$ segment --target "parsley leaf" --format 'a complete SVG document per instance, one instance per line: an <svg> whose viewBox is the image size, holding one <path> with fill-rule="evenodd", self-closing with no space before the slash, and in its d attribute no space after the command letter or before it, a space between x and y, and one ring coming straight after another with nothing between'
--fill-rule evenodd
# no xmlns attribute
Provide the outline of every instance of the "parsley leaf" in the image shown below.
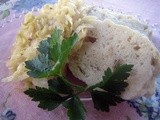
<svg viewBox="0 0 160 120"><path fill-rule="evenodd" d="M68 57L71 52L71 51L74 47L78 39L78 35L77 34L73 34L71 37L65 40L63 40L61 48L60 62L65 62L68 58Z"/></svg>
<svg viewBox="0 0 160 120"><path fill-rule="evenodd" d="M86 110L83 104L80 100L79 97L75 96L73 97L69 100L64 102L63 105L64 107L68 109L67 114L69 118L69 120L85 120L85 114Z"/></svg>
<svg viewBox="0 0 160 120"><path fill-rule="evenodd" d="M38 78L42 78L54 76L61 76L64 66L67 62L69 55L70 55L73 48L78 40L78 35L75 33L70 37L66 39L62 40L60 39L62 38L61 31L56 28L55 28L52 34L51 33L51 37L46 40L41 41L38 48L36 49L39 51L39 55L35 59L31 60L25 62L26 66L26 67L29 71L26 73L31 77Z"/></svg>
<svg viewBox="0 0 160 120"><path fill-rule="evenodd" d="M30 98L31 96L33 101L38 101L40 102L38 106L39 107L43 109L48 109L50 111L56 108L63 102L69 98L67 97L63 97L54 92L53 90L39 87L34 88L36 89L32 88L31 88L27 90L24 92L25 94L30 96Z"/></svg>
<svg viewBox="0 0 160 120"><path fill-rule="evenodd" d="M116 106L118 102L119 103L125 101L121 98L117 96L115 96L115 95L108 92L100 91L94 90L96 91L92 91L91 94L93 100L94 106L97 110L99 110L109 112L109 106Z"/></svg>
<svg viewBox="0 0 160 120"><path fill-rule="evenodd" d="M118 65L113 72L112 72L110 68L107 69L104 73L103 80L99 83L98 83L95 85L89 87L88 89L94 89L98 87L106 91L113 93L117 95L120 95L122 91L125 91L125 89L128 85L128 83L126 81L127 79L130 75L130 73L133 67L133 65L129 65L125 64L123 65Z"/></svg>
<svg viewBox="0 0 160 120"><path fill-rule="evenodd" d="M36 49L40 52L38 53L44 54L49 56L49 59L53 60L54 62L58 62L56 61L60 58L59 57L61 50L61 44L62 40L61 39L61 35L62 31L57 29L56 27L51 35L51 37L45 40L42 40L40 43L38 48Z"/></svg>
<svg viewBox="0 0 160 120"><path fill-rule="evenodd" d="M25 62L26 66L25 67L31 71L28 71L27 73L28 75L35 78L40 78L48 76L48 72L51 71L53 64L49 59L49 56L44 54L40 54L39 56L38 54L38 57L32 60L27 61Z"/></svg>
<svg viewBox="0 0 160 120"><path fill-rule="evenodd" d="M56 78L58 79L53 79L48 81L48 85L50 89L51 89L57 93L64 94L70 94L70 96L73 92L72 88L70 87L72 86L70 86L64 82L61 78Z"/></svg>
<svg viewBox="0 0 160 120"><path fill-rule="evenodd" d="M61 37L62 31L57 29L56 27L54 31L51 35L51 38L49 38L50 51L51 57L55 62L57 62L61 53L61 44L62 40L61 39L62 35Z"/></svg>
<svg viewBox="0 0 160 120"><path fill-rule="evenodd" d="M52 69L51 74L52 75L62 75L61 70L61 68L62 70L64 66L67 62L69 56L76 43L78 40L78 36L75 32L71 37L65 40L63 40L61 47L61 53L59 55L59 59L58 60Z"/></svg>
<svg viewBox="0 0 160 120"><path fill-rule="evenodd" d="M113 73L112 73L110 68L107 69L107 71L105 71L105 76L103 76L103 80L105 81L100 88L101 88L109 92L113 93L117 95L118 95L122 94L120 93L126 90L125 89L128 85L128 83L126 81L127 79L130 75L130 73L133 67L133 65L129 65L126 64L122 65L118 65L115 69Z"/></svg>
<svg viewBox="0 0 160 120"><path fill-rule="evenodd" d="M126 64L122 65L118 65L115 69L113 73L109 67L104 73L106 74L103 76L103 80L95 85L89 87L88 90L92 90L94 91L91 91L91 95L93 100L94 106L97 110L106 111L108 112L109 110L109 106L114 105L116 105L116 103L119 103L123 101L122 97L121 99L120 96L121 92L125 91L125 89L128 85L129 84L125 81L129 76L130 75L129 73L132 69L133 65L128 65ZM100 91L94 90L96 88L100 88L104 90L105 91Z"/></svg>
<svg viewBox="0 0 160 120"><path fill-rule="evenodd" d="M50 48L49 44L49 40L44 40L42 41L41 41L38 48L36 49L40 52L39 53L46 55L49 55L47 56L51 57L49 53L50 53L50 51L49 46Z"/></svg>

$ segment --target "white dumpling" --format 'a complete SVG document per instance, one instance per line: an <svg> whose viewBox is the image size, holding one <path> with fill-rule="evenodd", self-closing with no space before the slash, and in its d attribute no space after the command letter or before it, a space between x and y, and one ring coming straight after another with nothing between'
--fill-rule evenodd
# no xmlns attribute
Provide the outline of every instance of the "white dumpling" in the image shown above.
<svg viewBox="0 0 160 120"><path fill-rule="evenodd" d="M83 45L81 49L77 52L76 56L72 56L69 61L69 67L74 76L85 82L89 85L93 85L101 81L105 70L109 67L113 69L117 61L123 64L133 64L134 66L130 76L127 81L128 81L129 85L124 93L122 93L122 98L127 99L131 99L145 95L150 95L154 92L155 77L159 74L160 68L160 54L155 47L147 37L132 29L126 26L117 24L108 19L102 21L98 20L93 23L94 28L90 29L86 38L86 42ZM87 39L92 39L90 40Z"/></svg>

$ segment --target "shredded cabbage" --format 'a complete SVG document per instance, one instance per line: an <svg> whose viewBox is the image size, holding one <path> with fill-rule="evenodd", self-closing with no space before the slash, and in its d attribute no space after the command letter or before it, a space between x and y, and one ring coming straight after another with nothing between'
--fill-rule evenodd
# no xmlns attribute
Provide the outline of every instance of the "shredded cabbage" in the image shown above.
<svg viewBox="0 0 160 120"><path fill-rule="evenodd" d="M63 37L69 37L75 31L78 35L80 40L79 41L74 50L75 51L81 47L83 43L83 38L86 36L87 32L87 28L88 28L92 27L91 22L95 19L94 17L85 15L85 14L84 10L86 6L83 4L83 0L60 0L55 4L47 4L42 7L37 16L30 12L29 13L25 15L24 22L22 25L16 38L16 42L14 43L13 50L11 57L7 63L8 68L11 72L9 77L2 79L4 80L1 80L6 82L15 80L19 81L20 80L24 80L31 85L32 84L41 86L42 85L37 84L37 80L33 78L30 78L27 74L27 70L25 67L25 61L30 60L37 56L38 54L37 48L41 40L43 40L49 37L54 28L57 27L63 31ZM42 82L48 80L44 79L42 80L41 84L46 82Z"/></svg>

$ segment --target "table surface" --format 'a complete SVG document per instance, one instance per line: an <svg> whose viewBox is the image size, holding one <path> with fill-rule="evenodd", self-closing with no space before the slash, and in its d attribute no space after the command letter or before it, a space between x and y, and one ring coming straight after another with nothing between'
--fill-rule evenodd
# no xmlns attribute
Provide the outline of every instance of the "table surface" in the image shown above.
<svg viewBox="0 0 160 120"><path fill-rule="evenodd" d="M0 0L0 55L1 53L0 60L0 79L8 75L8 71L4 62L7 60L10 53L10 49L15 39L18 30L23 20L23 16L25 15L27 11L35 11L46 3L54 3L56 0L40 0L36 1L30 0ZM50 112L44 111L38 108L36 103L32 102L27 96L23 94L22 90L21 85L13 83L0 83L0 97L3 99L0 99L0 112L3 113L6 108L11 108L13 117L14 118L15 113L16 115L15 120L42 120L40 119L47 120L66 120L66 111L60 107L54 111ZM131 101L130 102L136 109L131 108L128 103L123 103L111 109L110 113L97 112L93 107L92 102L85 102L86 107L88 112L87 113L87 120L130 120L128 119L134 120L157 120L155 116L157 115L160 120L160 113L156 111L160 111L160 100L159 96L153 96L151 99L141 98ZM160 34L159 30L160 26L160 13L159 15L160 7L160 1L158 0L117 0L86 0L87 3L92 3L99 6L106 7L115 11L121 12L135 16L144 21L149 23L149 25L153 30L153 41L158 49L160 50ZM146 117L140 117L135 111L141 109L140 114L146 115ZM10 94L9 98L7 100L6 107L2 105L4 104L6 97ZM10 120L4 115L0 115L0 118L5 116L6 120ZM159 86L157 86L157 90L160 91ZM154 113L153 119L151 118ZM156 94L160 95L159 92ZM159 100L159 102L156 101Z"/></svg>

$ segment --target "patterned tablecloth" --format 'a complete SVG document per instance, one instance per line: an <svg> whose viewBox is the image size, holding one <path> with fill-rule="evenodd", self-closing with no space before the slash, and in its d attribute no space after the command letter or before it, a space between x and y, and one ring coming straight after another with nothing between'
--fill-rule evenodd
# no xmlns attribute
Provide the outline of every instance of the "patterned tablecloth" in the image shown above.
<svg viewBox="0 0 160 120"><path fill-rule="evenodd" d="M56 110L52 112L43 111L37 107L37 103L32 102L27 96L23 94L22 89L20 84L8 83L0 83L0 120L66 120L66 111L61 107ZM23 20L23 16L29 11L36 11L40 8L47 3L54 3L56 0L0 0L0 80L8 74L8 71L5 65L5 61L6 61L10 53L10 49L16 35L18 29L20 25ZM156 89L155 93L152 97L148 98L142 97L141 98L123 103L111 109L110 113L106 113L98 112L94 109L91 102L85 102L86 107L88 112L87 113L87 120L160 120L160 81L157 77ZM127 14L131 14L135 16L141 20L147 22L153 31L153 41L158 49L160 50L160 13L159 15L160 7L160 1L158 0L116 0L86 0L86 2L101 6L102 7L106 7L114 11L123 12Z"/></svg>

